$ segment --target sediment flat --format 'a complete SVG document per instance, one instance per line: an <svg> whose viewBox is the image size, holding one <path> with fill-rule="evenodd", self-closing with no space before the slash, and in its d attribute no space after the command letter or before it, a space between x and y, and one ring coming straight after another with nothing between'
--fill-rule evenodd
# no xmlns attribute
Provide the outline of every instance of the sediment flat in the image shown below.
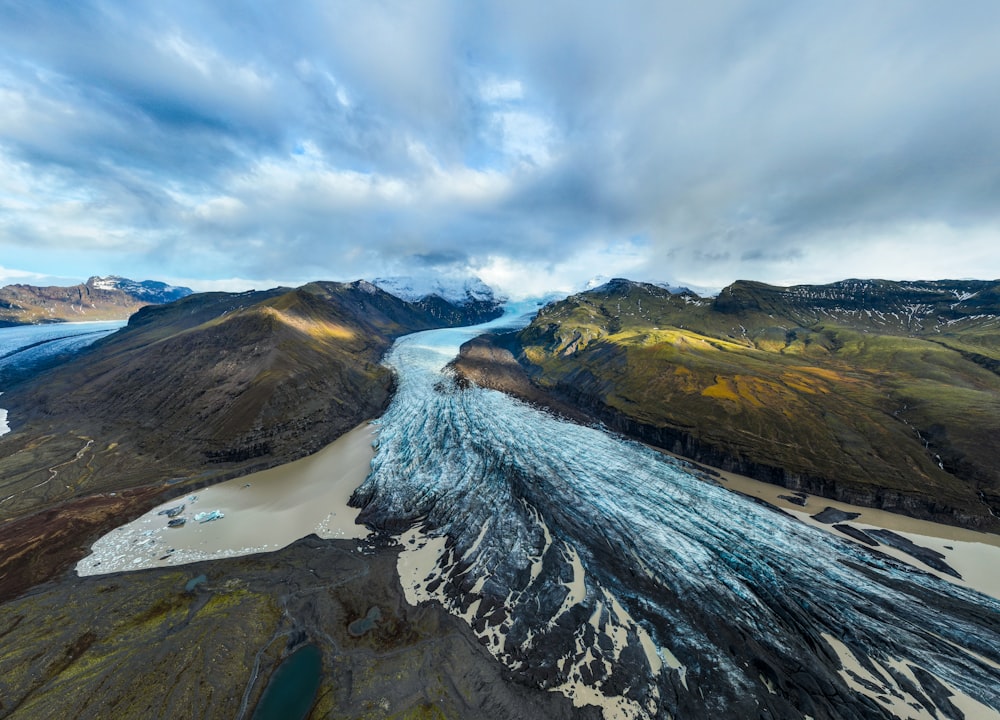
<svg viewBox="0 0 1000 720"><path fill-rule="evenodd" d="M917 545L937 551L945 556L945 562L956 570L963 578L957 579L920 563L914 557L881 542L877 550L946 580L1000 599L1000 575L996 570L1000 565L1000 536L914 518L882 510L854 505L816 496L807 496L805 507L782 498L790 492L786 488L715 468L711 468L721 486L767 502L791 514L807 524L827 532L863 545L860 541L838 532L832 525L816 520L812 516L827 507L857 516L849 525L862 530L883 529L895 532L909 539Z"/></svg>
<svg viewBox="0 0 1000 720"><path fill-rule="evenodd" d="M367 537L368 529L355 523L358 511L346 505L351 493L367 477L374 452L375 427L367 422L345 434L317 453L290 463L221 483L168 501L102 537L93 546L92 553L77 564L77 573L82 576L183 564L190 562L276 550L310 534L325 538L352 539ZM168 517L160 512L181 505L185 508L177 517L185 519L185 524L175 528L167 527ZM216 511L222 512L222 518L205 522L195 520L197 513Z"/></svg>

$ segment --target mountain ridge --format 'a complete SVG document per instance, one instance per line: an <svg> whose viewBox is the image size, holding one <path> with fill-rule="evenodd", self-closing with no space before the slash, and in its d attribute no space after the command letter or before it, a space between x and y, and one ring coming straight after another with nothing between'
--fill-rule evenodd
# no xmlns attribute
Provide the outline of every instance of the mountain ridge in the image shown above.
<svg viewBox="0 0 1000 720"><path fill-rule="evenodd" d="M92 276L84 283L72 286L39 286L16 284L0 287L0 327L15 325L124 319L146 305L171 302L193 293L190 288L174 286L155 280L136 281L113 275L105 277Z"/></svg>
<svg viewBox="0 0 1000 720"><path fill-rule="evenodd" d="M561 404L586 413L618 431L701 462L816 495L980 529L1000 529L1000 462L991 439L1000 429L1000 284L996 281L938 281L908 282L847 280L826 285L781 287L740 280L709 299L690 293L673 294L656 285L619 279L543 307L529 326L513 336L481 340L466 347L456 367L477 384L498 385L542 404ZM513 362L526 374L521 382L512 382Z"/></svg>
<svg viewBox="0 0 1000 720"><path fill-rule="evenodd" d="M380 415L394 391L394 375L379 360L398 335L447 325L455 316L442 319L431 310L387 294L364 280L351 283L316 282L292 289L190 295L172 303L140 308L124 328L84 349L70 361L5 390L3 405L9 412L11 431L0 438L0 522L4 528L59 506L58 525L76 522L73 508L92 498L87 514L100 525L120 522L168 490L175 493L293 460L316 451L359 423ZM78 534L70 532L61 550L50 542L49 553L80 552ZM126 489L141 496L123 509L117 499ZM118 519L103 516L93 504L116 508ZM470 308L457 316L478 321L480 311ZM10 579L0 567L0 596Z"/></svg>

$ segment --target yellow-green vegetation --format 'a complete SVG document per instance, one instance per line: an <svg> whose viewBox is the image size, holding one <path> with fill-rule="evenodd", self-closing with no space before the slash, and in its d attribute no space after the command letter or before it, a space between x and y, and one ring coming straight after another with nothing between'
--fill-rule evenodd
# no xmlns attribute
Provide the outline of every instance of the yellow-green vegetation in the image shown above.
<svg viewBox="0 0 1000 720"><path fill-rule="evenodd" d="M266 644L280 621L281 614L270 595L211 581L196 594L183 592L188 573L170 571L93 580L74 592L56 588L0 606L0 633L6 637L1 653L0 714L14 718L61 717L71 705L75 717L149 718L181 713L191 717L230 716L237 706L257 649Z"/></svg>
<svg viewBox="0 0 1000 720"><path fill-rule="evenodd" d="M942 287L921 288L923 306L906 295L907 289L877 281L871 285L774 288L753 283L737 284L713 300L628 281L617 281L545 308L519 336L524 361L537 384L612 420L616 427L672 449L794 487L958 523L997 528L988 504L1000 510L1000 341L1000 302L992 315L983 302L951 323L934 313L959 313L950 303L925 300Z"/></svg>
<svg viewBox="0 0 1000 720"><path fill-rule="evenodd" d="M445 714L438 706L428 703L423 703L391 716L391 720L448 720L449 716Z"/></svg>

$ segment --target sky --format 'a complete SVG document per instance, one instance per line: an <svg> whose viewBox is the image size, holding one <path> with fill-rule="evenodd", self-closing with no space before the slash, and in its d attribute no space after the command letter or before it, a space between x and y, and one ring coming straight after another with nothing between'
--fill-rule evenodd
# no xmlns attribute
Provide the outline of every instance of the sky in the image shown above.
<svg viewBox="0 0 1000 720"><path fill-rule="evenodd" d="M108 273L224 291L396 275L476 276L514 296L577 289L593 277L626 277L712 289L744 278L785 285L862 277L914 279L1000 278L1000 4L994 0L849 0L720 2L546 0L195 2L0 0L0 283L65 283Z"/></svg>

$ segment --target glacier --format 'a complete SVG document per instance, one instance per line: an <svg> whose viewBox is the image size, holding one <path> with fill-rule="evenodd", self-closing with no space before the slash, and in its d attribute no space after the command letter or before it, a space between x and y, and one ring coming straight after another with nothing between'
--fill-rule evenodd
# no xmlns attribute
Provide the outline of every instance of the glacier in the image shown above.
<svg viewBox="0 0 1000 720"><path fill-rule="evenodd" d="M27 377L33 374L40 368L64 355L75 353L107 334L123 327L127 321L100 321L96 322L58 323L39 325L15 326L0 328L0 395L3 387L15 379ZM10 433L8 411L0 407L0 436Z"/></svg>
<svg viewBox="0 0 1000 720"><path fill-rule="evenodd" d="M122 319L113 321L101 321L28 325L18 325L0 328L0 379L5 371L25 370L60 355L76 352L104 336L125 326L128 322Z"/></svg>
<svg viewBox="0 0 1000 720"><path fill-rule="evenodd" d="M412 601L439 602L465 621L516 681L565 693L579 705L600 705L606 718L675 718L760 717L781 718L1000 717L1000 602L808 526L774 509L691 476L681 462L597 428L573 424L494 391L459 385L446 366L463 342L485 331L525 323L527 303L484 326L421 332L399 339L384 361L398 373L398 392L383 418L371 474L351 498L363 523L402 543L403 586Z"/></svg>

